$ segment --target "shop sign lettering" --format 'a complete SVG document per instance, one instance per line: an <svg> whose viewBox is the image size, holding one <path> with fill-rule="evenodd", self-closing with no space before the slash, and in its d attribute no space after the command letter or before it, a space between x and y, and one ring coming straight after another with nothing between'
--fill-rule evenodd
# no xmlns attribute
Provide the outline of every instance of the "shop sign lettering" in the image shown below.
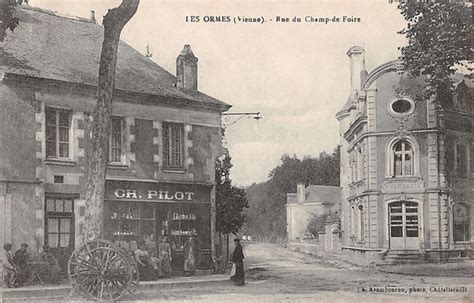
<svg viewBox="0 0 474 303"><path fill-rule="evenodd" d="M167 200L174 201L192 201L194 197L194 192L178 191L173 192L162 190L147 190L146 192L142 193L134 189L116 189L114 193L114 197L121 199L139 199L167 201Z"/></svg>

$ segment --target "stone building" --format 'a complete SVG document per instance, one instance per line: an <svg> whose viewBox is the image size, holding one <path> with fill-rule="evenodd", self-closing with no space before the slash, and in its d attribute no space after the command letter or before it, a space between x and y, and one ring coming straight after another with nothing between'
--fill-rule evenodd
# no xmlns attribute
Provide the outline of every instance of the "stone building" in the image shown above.
<svg viewBox="0 0 474 303"><path fill-rule="evenodd" d="M414 257L435 260L442 258L468 256L473 248L474 174L474 124L473 81L467 77L459 74L454 75L455 93L453 101L438 108L433 100L423 99L423 84L406 74L397 72L400 62L394 61L383 64L368 73L365 68L364 49L355 45L347 51L350 61L351 88L349 96L342 109L336 116L340 123L341 149L341 177L342 197L341 201L343 248L348 250L388 257L407 258Z"/></svg>
<svg viewBox="0 0 474 303"><path fill-rule="evenodd" d="M312 216L332 215L333 218L338 218L340 209L340 195L341 189L335 186L310 185L306 187L300 182L297 186L297 193L287 193L286 216L287 214L287 237L288 241L303 240L309 233L307 229L308 223Z"/></svg>
<svg viewBox="0 0 474 303"><path fill-rule="evenodd" d="M85 187L84 170L90 133L89 127L96 98L96 87L103 31L103 27L90 20L58 16L52 12L26 7L17 10L21 22L14 33L9 33L0 51L0 242L12 242L16 250L22 242L29 244L32 255L37 254L43 244L48 244L58 259L63 270L71 252L81 244L85 209L84 198ZM197 60L187 44L176 60L177 78L122 41L119 46L109 148L104 219L106 228L104 238L133 251L140 240L153 234L158 242L164 235L170 238L173 248L173 266L182 268L184 241L191 235L199 237L202 266L210 265L213 242L215 214L213 210L215 160L221 153L221 112L228 110L230 106L197 90Z"/></svg>

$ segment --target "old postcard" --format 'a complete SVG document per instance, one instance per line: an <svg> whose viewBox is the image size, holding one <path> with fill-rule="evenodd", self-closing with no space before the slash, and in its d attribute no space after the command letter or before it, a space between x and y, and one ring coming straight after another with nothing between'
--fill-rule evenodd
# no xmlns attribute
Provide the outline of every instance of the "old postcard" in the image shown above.
<svg viewBox="0 0 474 303"><path fill-rule="evenodd" d="M471 1L315 0L294 1L258 0L221 1L203 0L0 0L0 241L3 246L1 302L125 301L183 302L474 302L474 93Z"/></svg>

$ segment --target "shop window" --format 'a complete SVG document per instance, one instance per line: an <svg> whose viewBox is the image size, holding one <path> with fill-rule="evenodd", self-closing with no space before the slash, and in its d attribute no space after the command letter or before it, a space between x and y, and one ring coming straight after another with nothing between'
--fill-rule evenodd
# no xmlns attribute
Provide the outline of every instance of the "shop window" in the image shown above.
<svg viewBox="0 0 474 303"><path fill-rule="evenodd" d="M456 167L455 169L457 177L462 178L466 178L468 173L469 166L468 165L468 160L467 147L464 145L456 145L455 148L455 159Z"/></svg>
<svg viewBox="0 0 474 303"><path fill-rule="evenodd" d="M414 165L413 160L414 159L413 154L412 146L408 142L404 140L400 140L394 145L393 152L393 168L394 176L409 176L413 175L413 169Z"/></svg>
<svg viewBox="0 0 474 303"><path fill-rule="evenodd" d="M469 222L468 207L459 203L453 204L453 234L454 242L468 242L470 234L469 229Z"/></svg>
<svg viewBox="0 0 474 303"><path fill-rule="evenodd" d="M184 125L175 123L163 123L163 166L166 168L182 168L183 164L184 152L183 154L184 146Z"/></svg>
<svg viewBox="0 0 474 303"><path fill-rule="evenodd" d="M53 108L47 107L45 113L46 111L46 156L50 158L69 158L70 138L70 111L62 109Z"/></svg>
<svg viewBox="0 0 474 303"><path fill-rule="evenodd" d="M122 132L123 128L123 119L119 117L112 117L111 120L110 143L109 141L109 161L113 163L122 163L122 156L123 136Z"/></svg>

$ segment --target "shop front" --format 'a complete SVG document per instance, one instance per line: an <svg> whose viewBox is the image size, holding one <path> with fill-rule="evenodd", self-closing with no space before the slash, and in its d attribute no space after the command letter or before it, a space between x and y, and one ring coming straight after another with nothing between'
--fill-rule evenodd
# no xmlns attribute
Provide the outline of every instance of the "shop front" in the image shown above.
<svg viewBox="0 0 474 303"><path fill-rule="evenodd" d="M174 271L182 271L184 264L184 249L189 237L193 236L196 248L198 259L196 263L197 268L209 268L211 264L211 219L210 212L211 186L207 185L152 182L107 181L104 216L105 220L105 238L112 241L130 252L134 252L138 246L152 235L158 245L166 236L171 246L172 266Z"/></svg>

